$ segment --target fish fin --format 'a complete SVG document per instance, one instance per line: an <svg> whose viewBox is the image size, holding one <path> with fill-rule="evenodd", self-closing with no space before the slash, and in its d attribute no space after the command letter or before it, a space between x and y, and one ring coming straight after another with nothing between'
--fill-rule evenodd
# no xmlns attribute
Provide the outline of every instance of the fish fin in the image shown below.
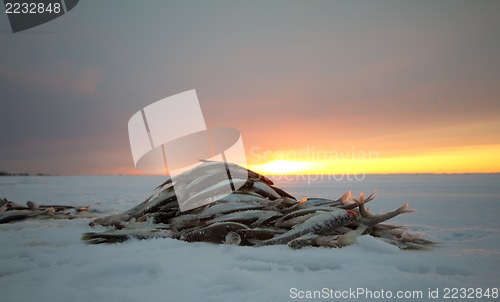
<svg viewBox="0 0 500 302"><path fill-rule="evenodd" d="M352 200L359 206L360 205L364 205L365 201L364 203L364 198L361 197L364 197L364 193L362 191L360 194L360 198L358 199L351 195L350 198Z"/></svg>
<svg viewBox="0 0 500 302"><path fill-rule="evenodd" d="M365 199L365 203L370 201L376 198L378 193L378 189L376 189Z"/></svg>
<svg viewBox="0 0 500 302"><path fill-rule="evenodd" d="M343 204L341 205L349 205L353 203L351 202L349 202L349 200L351 196L351 191L348 191L342 195L338 200Z"/></svg>
<svg viewBox="0 0 500 302"><path fill-rule="evenodd" d="M365 210L365 205L364 192L362 192L361 191L359 200L355 198L352 198L356 203L358 206L361 216L366 218L371 216L370 212L366 209Z"/></svg>
<svg viewBox="0 0 500 302"><path fill-rule="evenodd" d="M415 212L417 211L413 209L409 209L408 206L409 206L407 202L406 204L405 204L399 208L398 209L397 211L402 214L406 213L410 213Z"/></svg>
<svg viewBox="0 0 500 302"><path fill-rule="evenodd" d="M352 195L351 195L347 198L350 200L356 203L357 204L359 204L360 201Z"/></svg>

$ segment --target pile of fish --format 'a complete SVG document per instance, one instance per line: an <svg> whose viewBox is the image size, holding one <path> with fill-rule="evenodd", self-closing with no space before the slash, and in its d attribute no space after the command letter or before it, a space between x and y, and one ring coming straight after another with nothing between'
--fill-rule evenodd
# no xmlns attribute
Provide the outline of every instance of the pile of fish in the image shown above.
<svg viewBox="0 0 500 302"><path fill-rule="evenodd" d="M5 198L0 198L0 224L8 223L28 219L64 219L87 218L95 217L88 210L88 206L84 206L78 207L66 205L40 205L33 201L27 201L26 206L20 205Z"/></svg>
<svg viewBox="0 0 500 302"><path fill-rule="evenodd" d="M253 246L285 244L295 249L311 246L318 247L342 247L355 243L359 236L368 234L403 249L421 249L433 243L405 231L403 227L382 223L400 214L413 212L406 204L391 212L380 214L371 214L364 205L375 198L375 192L365 198L362 192L359 198L352 197L350 191L335 200L320 198L304 198L299 200L276 186L271 179L235 164L224 164L228 175L246 175L242 178L223 179L213 176L214 169L223 163L217 162L205 161L194 168L181 174L173 180L169 179L155 189L154 193L139 205L123 213L98 218L89 224L93 227L98 225L110 227L107 231L86 233L81 238L93 244L103 243L122 242L130 238L144 239L151 238L174 238L190 242L206 242ZM214 202L186 211L180 211L176 193L183 192L190 197L203 196L214 196ZM218 195L218 189L227 181L235 182L241 186L229 195Z"/></svg>

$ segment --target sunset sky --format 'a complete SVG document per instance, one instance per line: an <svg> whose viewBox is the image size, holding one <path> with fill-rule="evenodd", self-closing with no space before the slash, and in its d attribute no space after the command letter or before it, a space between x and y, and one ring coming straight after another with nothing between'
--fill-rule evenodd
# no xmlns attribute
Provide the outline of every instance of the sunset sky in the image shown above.
<svg viewBox="0 0 500 302"><path fill-rule="evenodd" d="M196 90L208 127L228 126L241 131L249 167L267 174L297 173L427 173L500 172L500 1L381 1L154 1L82 1L66 15L33 29L13 34L5 14L0 12L0 171L63 174L99 174L136 173L129 145L127 124L130 117L142 108L163 98L192 89Z"/></svg>

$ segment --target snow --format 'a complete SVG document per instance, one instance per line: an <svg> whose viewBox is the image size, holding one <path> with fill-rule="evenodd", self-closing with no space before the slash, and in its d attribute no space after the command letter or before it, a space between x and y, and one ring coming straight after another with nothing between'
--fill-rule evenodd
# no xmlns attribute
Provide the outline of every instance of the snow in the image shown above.
<svg viewBox="0 0 500 302"><path fill-rule="evenodd" d="M442 300L444 288L498 288L500 279L500 196L500 175L369 175L362 181L348 181L293 179L279 179L276 184L299 198L304 196L338 198L347 190L353 190L353 195L378 189L378 198L368 204L373 213L392 210L407 202L417 213L405 214L392 219L390 223L407 225L408 229L438 243L435 247L425 251L403 251L372 237L362 236L355 245L340 249L308 248L293 250L285 246L246 247L184 242L172 239L133 240L118 244L104 245L88 245L80 240L81 233L105 229L88 227L89 219L29 221L0 225L0 301L8 301L193 301L292 301L291 293L328 290L347 291L360 288L376 291L422 291L424 299L428 297L429 290L439 289ZM0 195L20 203L31 200L41 203L88 205L107 214L122 212L143 201L163 179L159 177L133 176L55 176L51 177L0 177ZM357 301L370 300L364 296L358 296Z"/></svg>

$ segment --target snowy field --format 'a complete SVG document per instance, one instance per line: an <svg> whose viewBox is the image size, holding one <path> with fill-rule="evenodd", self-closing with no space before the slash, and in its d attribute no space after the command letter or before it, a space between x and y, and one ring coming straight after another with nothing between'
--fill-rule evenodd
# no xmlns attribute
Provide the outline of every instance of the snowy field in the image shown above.
<svg viewBox="0 0 500 302"><path fill-rule="evenodd" d="M439 244L427 251L403 251L371 237L362 236L358 244L341 249L309 248L294 251L286 246L271 246L258 248L183 242L171 239L162 239L142 241L134 240L119 244L105 245L88 245L80 240L81 233L93 231L88 225L89 219L66 221L29 221L0 225L0 301L229 301L296 301L303 295L319 294L327 300L345 300L362 301L375 300L361 292L369 290L374 298L391 295L394 301L429 301L429 288L437 301L443 300L446 293L452 298L454 288L465 288L469 294L478 288L491 294L500 284L500 175L429 175L377 176L373 175L361 181L310 180L302 178L294 180L277 179L277 184L299 198L306 196L337 198L350 189L354 195L379 189L378 198L369 204L372 212L392 210L407 202L419 212L398 216L389 223L406 225L410 229ZM143 201L163 179L159 177L131 176L74 176L70 177L0 177L0 195L21 204L31 199L40 203L89 205L105 214L122 212ZM475 301L498 301L500 298L484 297ZM396 299L398 293L414 298ZM335 299L343 293L345 299Z"/></svg>

